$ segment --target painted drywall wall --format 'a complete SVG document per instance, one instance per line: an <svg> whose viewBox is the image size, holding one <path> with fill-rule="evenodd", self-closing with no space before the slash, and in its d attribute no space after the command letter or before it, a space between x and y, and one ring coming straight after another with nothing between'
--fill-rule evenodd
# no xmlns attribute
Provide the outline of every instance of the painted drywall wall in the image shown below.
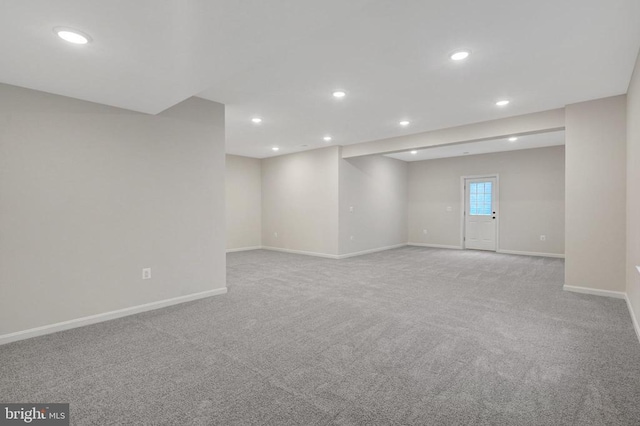
<svg viewBox="0 0 640 426"><path fill-rule="evenodd" d="M157 116L148 115L0 84L0 335L167 299L225 287L224 128L224 105L192 97ZM142 267L152 267L152 279L141 280Z"/></svg>
<svg viewBox="0 0 640 426"><path fill-rule="evenodd" d="M566 106L566 248L565 285L610 291L624 292L626 276L626 115L626 96L623 95L570 105Z"/></svg>
<svg viewBox="0 0 640 426"><path fill-rule="evenodd" d="M635 69L632 77L627 96L627 253L626 276L626 292L637 321L640 321L640 271L635 267L640 265L640 56L638 56Z"/></svg>
<svg viewBox="0 0 640 426"><path fill-rule="evenodd" d="M226 198L227 250L261 247L261 226L262 216L261 211L262 207L261 192L261 159L230 155L226 155Z"/></svg>
<svg viewBox="0 0 640 426"><path fill-rule="evenodd" d="M347 254L404 244L407 242L408 164L403 161L381 156L375 155L350 159L340 160L340 212L339 216L340 254Z"/></svg>
<svg viewBox="0 0 640 426"><path fill-rule="evenodd" d="M324 148L270 158L262 160L262 244L266 247L328 255L338 255L339 155L339 147L332 146Z"/></svg>
<svg viewBox="0 0 640 426"><path fill-rule="evenodd" d="M499 237L498 246L499 250L562 255L564 250L564 146L543 148L413 162L409 166L409 242L459 248L461 244L461 213L463 209L461 191L461 176L478 176L499 173ZM540 235L546 235L546 241L540 241Z"/></svg>

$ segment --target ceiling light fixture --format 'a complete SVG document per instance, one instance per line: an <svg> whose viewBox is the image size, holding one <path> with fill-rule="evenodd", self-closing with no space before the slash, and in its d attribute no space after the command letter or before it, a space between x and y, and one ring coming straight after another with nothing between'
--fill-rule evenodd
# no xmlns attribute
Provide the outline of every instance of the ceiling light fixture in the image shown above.
<svg viewBox="0 0 640 426"><path fill-rule="evenodd" d="M508 105L511 102L508 100L501 100L496 102L496 106L500 106L500 107Z"/></svg>
<svg viewBox="0 0 640 426"><path fill-rule="evenodd" d="M256 124L258 124L262 122L262 119L258 117L254 117L256 118L252 118L251 121Z"/></svg>
<svg viewBox="0 0 640 426"><path fill-rule="evenodd" d="M470 55L470 51L466 50L461 50L455 52L450 55L450 59L456 61L460 61L465 59Z"/></svg>
<svg viewBox="0 0 640 426"><path fill-rule="evenodd" d="M516 137L511 137L507 140L509 140L509 142L514 142L518 140L518 138Z"/></svg>
<svg viewBox="0 0 640 426"><path fill-rule="evenodd" d="M403 126L407 126L411 123L409 121L405 120L402 121L401 122L400 120L399 125Z"/></svg>
<svg viewBox="0 0 640 426"><path fill-rule="evenodd" d="M271 148L273 149L271 150L275 151L279 151L279 147L275 146Z"/></svg>
<svg viewBox="0 0 640 426"><path fill-rule="evenodd" d="M70 43L74 44L83 45L88 43L91 41L91 37L84 33L77 30L72 29L68 28L57 27L53 30L60 38Z"/></svg>
<svg viewBox="0 0 640 426"><path fill-rule="evenodd" d="M332 140L332 137L330 136L324 136L323 139L324 141L328 142Z"/></svg>
<svg viewBox="0 0 640 426"><path fill-rule="evenodd" d="M412 155L416 155L418 151L414 150L412 150L411 153Z"/></svg>
<svg viewBox="0 0 640 426"><path fill-rule="evenodd" d="M331 94L336 98L342 98L346 96L346 92L344 91L338 90L340 91L335 91Z"/></svg>

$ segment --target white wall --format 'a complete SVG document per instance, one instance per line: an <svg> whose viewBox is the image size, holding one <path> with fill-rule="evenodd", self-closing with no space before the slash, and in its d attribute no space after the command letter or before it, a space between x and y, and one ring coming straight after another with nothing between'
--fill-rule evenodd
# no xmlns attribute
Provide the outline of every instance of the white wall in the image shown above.
<svg viewBox="0 0 640 426"><path fill-rule="evenodd" d="M346 254L403 244L407 243L407 204L408 166L406 162L382 156L375 155L350 159L340 160L340 227L340 254Z"/></svg>
<svg viewBox="0 0 640 426"><path fill-rule="evenodd" d="M262 236L261 223L262 219L261 206L262 202L261 191L261 160L253 158L231 155L226 155L226 206L227 242L226 246L227 250L258 247L262 245L261 240Z"/></svg>
<svg viewBox="0 0 640 426"><path fill-rule="evenodd" d="M225 287L224 130L224 105L193 97L156 116L152 116L0 84L0 335L133 306ZM141 280L142 267L152 267L152 280Z"/></svg>
<svg viewBox="0 0 640 426"><path fill-rule="evenodd" d="M264 159L262 161L262 245L268 247L338 256L339 155L339 146L330 147Z"/></svg>
<svg viewBox="0 0 640 426"><path fill-rule="evenodd" d="M635 69L627 95L627 253L626 276L626 291L637 320L640 320L640 272L635 267L640 264L640 55L637 60Z"/></svg>
<svg viewBox="0 0 640 426"><path fill-rule="evenodd" d="M566 248L565 285L570 286L621 292L625 292L626 261L626 97L622 95L566 106Z"/></svg>
<svg viewBox="0 0 640 426"><path fill-rule="evenodd" d="M457 247L461 247L461 212L463 208L461 193L461 176L473 176L499 173L499 249L524 252L554 254L564 254L564 146L543 148L413 162L409 166L409 242L413 243ZM546 241L540 241L540 235L546 235ZM422 233L425 228L428 234Z"/></svg>

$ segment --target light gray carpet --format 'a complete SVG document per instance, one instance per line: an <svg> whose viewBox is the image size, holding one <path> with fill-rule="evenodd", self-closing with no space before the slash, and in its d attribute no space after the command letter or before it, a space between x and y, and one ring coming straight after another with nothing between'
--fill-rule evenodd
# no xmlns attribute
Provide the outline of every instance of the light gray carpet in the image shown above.
<svg viewBox="0 0 640 426"><path fill-rule="evenodd" d="M73 424L260 424L279 425L346 424L388 424L640 425L640 348L624 301L563 292L563 260L473 252L408 247L339 261L263 251L228 254L229 294L0 347L0 399L4 402L70 402Z"/></svg>

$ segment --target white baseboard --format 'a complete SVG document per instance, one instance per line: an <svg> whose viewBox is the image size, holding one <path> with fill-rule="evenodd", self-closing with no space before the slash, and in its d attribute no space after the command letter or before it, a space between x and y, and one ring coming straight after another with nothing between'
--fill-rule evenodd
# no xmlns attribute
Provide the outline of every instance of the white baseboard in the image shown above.
<svg viewBox="0 0 640 426"><path fill-rule="evenodd" d="M395 245L376 248L361 251L350 253L338 255L337 259L341 259L353 257L368 254L378 252L404 247L408 244L399 244Z"/></svg>
<svg viewBox="0 0 640 426"><path fill-rule="evenodd" d="M238 252L255 250L262 249L262 246L254 246L252 247L247 247L228 249L227 248L226 253Z"/></svg>
<svg viewBox="0 0 640 426"><path fill-rule="evenodd" d="M624 292L611 291L605 290L582 287L564 285L562 290L573 292L594 295L622 299L626 299L626 293Z"/></svg>
<svg viewBox="0 0 640 426"><path fill-rule="evenodd" d="M406 244L409 246L427 247L434 248L451 249L462 250L462 246L448 245L435 244L419 243L410 242Z"/></svg>
<svg viewBox="0 0 640 426"><path fill-rule="evenodd" d="M507 250L500 249L496 251L497 253L506 254L520 255L529 256L545 257L558 258L565 258L565 254L534 252Z"/></svg>
<svg viewBox="0 0 640 426"><path fill-rule="evenodd" d="M145 304L122 309L89 316L30 329L2 335L0 335L0 345L66 330L89 325L131 315L183 303L200 299L227 293L227 287L211 290L203 292L173 298Z"/></svg>
<svg viewBox="0 0 640 426"><path fill-rule="evenodd" d="M339 259L338 255L322 253L288 249L267 246L263 246L262 249L266 250L282 252L294 254L298 254L303 255L318 257L333 259Z"/></svg>
<svg viewBox="0 0 640 426"><path fill-rule="evenodd" d="M262 249L266 250L297 254L318 257L333 259L337 260L352 257L368 254L376 252L389 250L406 246L406 244L400 244L396 245L370 249L366 250L357 252L338 255L315 252L311 252L298 250L287 249L267 246L263 246Z"/></svg>
<svg viewBox="0 0 640 426"><path fill-rule="evenodd" d="M638 323L638 319L634 312L633 307L628 297L629 296L625 294L625 299L631 316L634 329L639 340L640 342L640 324Z"/></svg>

